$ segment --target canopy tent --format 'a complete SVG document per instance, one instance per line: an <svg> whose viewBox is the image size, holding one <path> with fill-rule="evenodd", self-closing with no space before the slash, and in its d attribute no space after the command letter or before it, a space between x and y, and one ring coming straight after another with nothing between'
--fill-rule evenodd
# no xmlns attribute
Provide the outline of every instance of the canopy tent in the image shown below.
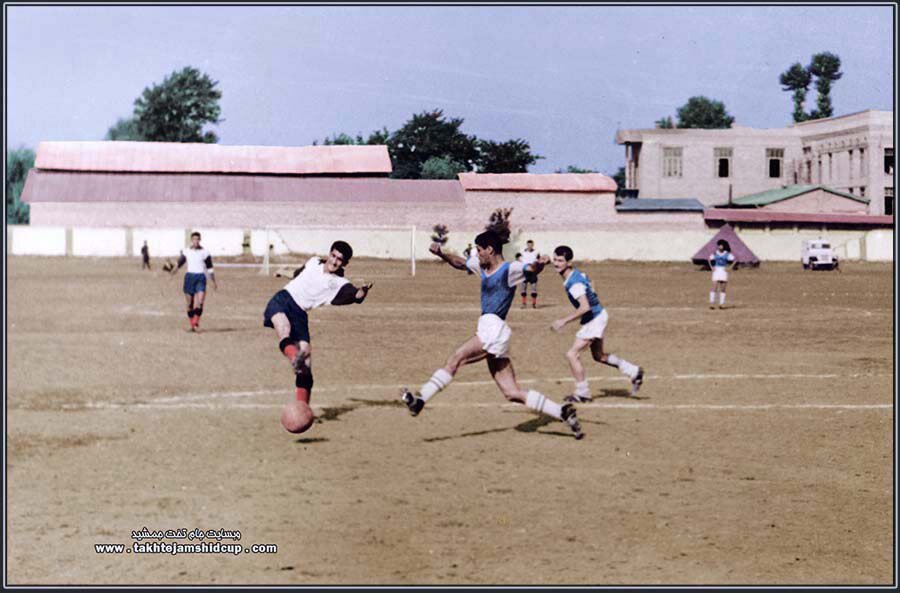
<svg viewBox="0 0 900 593"><path fill-rule="evenodd" d="M715 252L717 248L717 241L724 239L730 244L731 252L735 258L735 266L757 267L761 263L757 257L738 236L734 230L730 225L725 224L714 237L703 246L692 258L693 263L699 265L708 266L708 257Z"/></svg>

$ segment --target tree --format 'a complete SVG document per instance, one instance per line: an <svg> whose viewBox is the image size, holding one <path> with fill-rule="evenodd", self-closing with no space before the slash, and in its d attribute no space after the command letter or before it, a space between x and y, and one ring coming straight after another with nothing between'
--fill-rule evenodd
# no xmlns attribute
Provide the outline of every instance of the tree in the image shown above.
<svg viewBox="0 0 900 593"><path fill-rule="evenodd" d="M810 72L799 63L795 63L787 70L780 75L779 81L782 86L784 91L793 91L794 108L793 117L795 124L804 121L809 118L804 110L804 104L810 83L812 78Z"/></svg>
<svg viewBox="0 0 900 593"><path fill-rule="evenodd" d="M678 121L677 128L695 128L708 129L729 128L734 121L734 117L728 114L722 102L709 99L703 96L690 97L685 105L677 110Z"/></svg>
<svg viewBox="0 0 900 593"><path fill-rule="evenodd" d="M31 149L23 147L7 153L6 170L6 224L29 224L29 208L28 204L21 202L20 197L24 187L28 172L34 166L35 154Z"/></svg>
<svg viewBox="0 0 900 593"><path fill-rule="evenodd" d="M675 128L675 126L671 116L667 116L660 119L655 122L655 127L659 129L670 129Z"/></svg>
<svg viewBox="0 0 900 593"><path fill-rule="evenodd" d="M619 167L616 173L610 176L617 184L617 190L621 191L625 189L626 181L626 174L625 167Z"/></svg>
<svg viewBox="0 0 900 593"><path fill-rule="evenodd" d="M222 95L221 91L215 88L218 82L211 80L209 76L192 67L187 67L166 77L162 83L145 89L140 97L134 102L134 117L136 130L140 137L148 141L193 142L215 143L219 139L213 131L202 131L203 125L219 123L220 108L218 102Z"/></svg>
<svg viewBox="0 0 900 593"><path fill-rule="evenodd" d="M115 125L110 128L107 133L105 139L112 141L139 141L144 139L138 131L136 122L134 118L120 118Z"/></svg>
<svg viewBox="0 0 900 593"><path fill-rule="evenodd" d="M545 157L531 153L529 143L521 138L500 143L488 140L477 140L477 150L479 154L477 161L478 171L482 173L526 173L528 166Z"/></svg>
<svg viewBox="0 0 900 593"><path fill-rule="evenodd" d="M561 174L567 173L569 174L592 173L597 173L598 171L591 169L582 168L577 166L572 165L568 165L565 170L561 169L557 169L554 173Z"/></svg>
<svg viewBox="0 0 900 593"><path fill-rule="evenodd" d="M462 133L460 128L464 120L460 118L445 119L442 110L435 110L416 114L398 130L390 135L386 142L393 164L392 177L413 179L420 178L423 164L433 157L443 157L461 164L467 172L472 170L479 156L476 147L476 138Z"/></svg>
<svg viewBox="0 0 900 593"><path fill-rule="evenodd" d="M446 157L432 157L423 164L421 174L421 179L457 179L458 174L465 171L465 167L459 163Z"/></svg>
<svg viewBox="0 0 900 593"><path fill-rule="evenodd" d="M831 84L839 79L844 75L840 71L841 61L837 55L829 52L823 52L814 55L808 68L809 74L816 76L817 102L817 109L810 114L810 119L826 118L833 116L833 108L830 97Z"/></svg>

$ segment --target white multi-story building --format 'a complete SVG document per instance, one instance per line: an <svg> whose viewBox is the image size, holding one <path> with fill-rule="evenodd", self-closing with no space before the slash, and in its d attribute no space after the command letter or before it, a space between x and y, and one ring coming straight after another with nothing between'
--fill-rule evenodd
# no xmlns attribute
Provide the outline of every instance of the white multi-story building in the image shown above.
<svg viewBox="0 0 900 593"><path fill-rule="evenodd" d="M804 122L779 129L756 129L734 125L728 129L646 129L617 131L616 142L626 147L626 189L637 191L641 198L697 198L706 206L720 205L732 199L790 185L805 184L822 185L868 199L870 215L894 214L894 163L893 112L869 110L858 113Z"/></svg>

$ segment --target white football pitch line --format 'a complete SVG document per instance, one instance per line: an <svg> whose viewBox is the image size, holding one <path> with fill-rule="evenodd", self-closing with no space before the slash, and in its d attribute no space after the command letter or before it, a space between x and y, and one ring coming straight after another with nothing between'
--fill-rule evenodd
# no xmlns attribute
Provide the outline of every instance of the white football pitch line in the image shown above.
<svg viewBox="0 0 900 593"><path fill-rule="evenodd" d="M118 408L137 409L172 409L195 408L205 409L224 408L244 409L265 408L280 408L282 404L274 404L227 402L216 403L210 400L229 400L273 395L282 396L291 391L287 387L283 389L269 389L183 394L155 398L148 402L122 403L100 401L81 404L63 404L63 409L114 409ZM807 409L893 409L893 404L829 404L807 403L783 404L663 404L641 403L589 403L579 407L616 408L727 410ZM646 380L670 379L675 380L700 380L821 379L872 377L888 377L892 374L792 374L700 374L646 375ZM404 386L397 384L351 384L340 386L328 386L315 389L315 393L342 393L390 389L397 390ZM518 404L461 402L457 403L433 403L428 407L468 408L489 407L518 407ZM494 385L494 380L456 381L451 385L460 386L477 386ZM532 384L542 382L571 382L571 377L556 379L522 379L519 384ZM626 377L594 377L590 381L628 382ZM315 403L312 407L321 407L335 404Z"/></svg>

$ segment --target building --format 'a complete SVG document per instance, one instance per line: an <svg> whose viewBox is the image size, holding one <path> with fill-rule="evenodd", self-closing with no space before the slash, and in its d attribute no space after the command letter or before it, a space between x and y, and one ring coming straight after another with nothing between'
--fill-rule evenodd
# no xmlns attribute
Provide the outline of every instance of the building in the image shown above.
<svg viewBox="0 0 900 593"><path fill-rule="evenodd" d="M858 113L804 122L778 129L756 129L734 125L728 129L645 129L616 131L616 142L625 146L626 166L626 189L657 198L696 198L708 206L729 202L741 197L799 184L820 185L868 200L868 215L894 215L894 169L893 112L869 110Z"/></svg>

